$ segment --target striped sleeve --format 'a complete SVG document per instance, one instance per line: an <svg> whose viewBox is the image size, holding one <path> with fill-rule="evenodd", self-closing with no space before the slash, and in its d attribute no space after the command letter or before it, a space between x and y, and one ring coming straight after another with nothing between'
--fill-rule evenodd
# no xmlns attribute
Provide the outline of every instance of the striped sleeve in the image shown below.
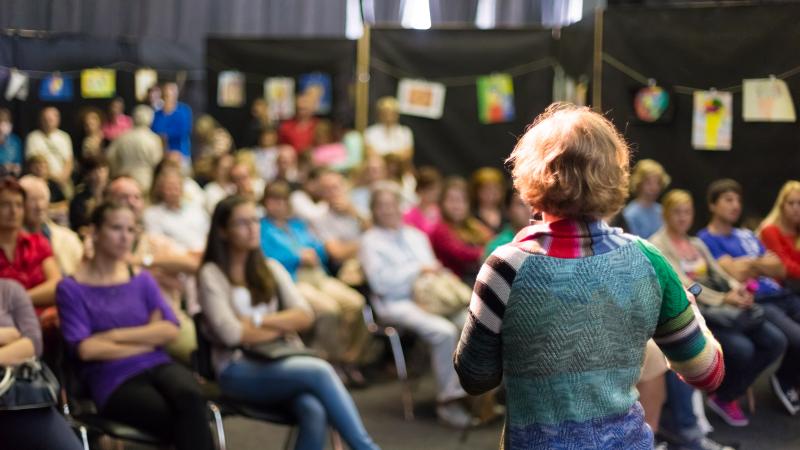
<svg viewBox="0 0 800 450"><path fill-rule="evenodd" d="M469 308L469 314L454 356L454 364L462 386L466 392L475 395L483 393L499 385L502 380L502 353L500 333L503 318L515 277L527 254L513 245L506 245L498 248L487 258L480 271L475 284Z"/></svg>
<svg viewBox="0 0 800 450"><path fill-rule="evenodd" d="M690 303L678 276L663 255L651 244L638 240L639 246L653 266L662 290L662 302L657 326L653 338L670 362L670 366L688 383L704 391L713 391L718 388L723 379L725 370L721 347L712 334L701 321L696 308Z"/></svg>

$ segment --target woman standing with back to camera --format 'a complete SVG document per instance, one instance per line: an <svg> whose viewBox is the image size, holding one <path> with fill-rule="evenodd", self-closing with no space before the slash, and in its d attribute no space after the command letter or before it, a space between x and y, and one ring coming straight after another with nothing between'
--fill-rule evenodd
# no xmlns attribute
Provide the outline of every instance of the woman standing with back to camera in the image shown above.
<svg viewBox="0 0 800 450"><path fill-rule="evenodd" d="M725 370L719 345L696 314L677 276L660 252L644 240L610 227L599 218L618 212L627 196L629 157L627 144L608 120L586 108L555 104L537 118L516 146L508 161L513 164L514 184L523 199L542 215L542 220L522 230L511 243L497 248L481 267L470 306L470 313L454 358L463 388L472 395L486 392L504 381L509 395L503 443L507 448L653 449L653 437L634 389L640 374L646 342L652 335L677 372L689 383L708 392L718 388Z"/></svg>

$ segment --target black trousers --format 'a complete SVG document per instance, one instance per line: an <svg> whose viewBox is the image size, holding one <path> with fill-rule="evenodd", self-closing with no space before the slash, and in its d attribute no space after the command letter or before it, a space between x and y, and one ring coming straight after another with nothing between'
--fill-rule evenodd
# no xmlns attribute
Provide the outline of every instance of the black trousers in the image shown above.
<svg viewBox="0 0 800 450"><path fill-rule="evenodd" d="M0 449L27 450L83 450L79 440L66 421L53 407L27 410L9 411L0 411Z"/></svg>
<svg viewBox="0 0 800 450"><path fill-rule="evenodd" d="M101 412L104 416L149 432L172 442L178 450L214 450L207 414L206 402L201 393L199 385L187 369L175 363L168 363L145 371L126 381L112 393Z"/></svg>

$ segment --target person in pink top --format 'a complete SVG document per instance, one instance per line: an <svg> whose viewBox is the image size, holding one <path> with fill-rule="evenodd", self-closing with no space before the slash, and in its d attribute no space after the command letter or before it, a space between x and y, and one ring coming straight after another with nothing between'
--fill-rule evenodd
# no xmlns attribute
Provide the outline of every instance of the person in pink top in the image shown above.
<svg viewBox="0 0 800 450"><path fill-rule="evenodd" d="M108 141L112 141L133 127L133 122L132 118L124 113L124 101L121 97L117 97L112 99L109 105L107 119L102 127L102 132L104 136Z"/></svg>
<svg viewBox="0 0 800 450"><path fill-rule="evenodd" d="M761 224L759 228L758 233L765 247L777 255L786 268L785 284L796 292L800 286L800 181L791 180L786 182L780 191L771 212Z"/></svg>
<svg viewBox="0 0 800 450"><path fill-rule="evenodd" d="M440 219L439 199L442 191L442 182L441 175L437 169L429 166L425 166L418 169L417 178L416 192L420 202L415 206L411 208L404 214L403 219L404 223L415 227L430 236Z"/></svg>

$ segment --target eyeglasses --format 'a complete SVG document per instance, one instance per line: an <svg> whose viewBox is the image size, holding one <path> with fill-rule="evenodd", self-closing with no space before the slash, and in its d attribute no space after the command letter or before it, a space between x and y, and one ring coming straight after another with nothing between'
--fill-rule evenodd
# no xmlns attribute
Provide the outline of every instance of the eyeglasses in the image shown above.
<svg viewBox="0 0 800 450"><path fill-rule="evenodd" d="M249 218L243 218L230 221L230 226L236 228L247 228L253 226L257 226L259 223L259 219L256 217Z"/></svg>

